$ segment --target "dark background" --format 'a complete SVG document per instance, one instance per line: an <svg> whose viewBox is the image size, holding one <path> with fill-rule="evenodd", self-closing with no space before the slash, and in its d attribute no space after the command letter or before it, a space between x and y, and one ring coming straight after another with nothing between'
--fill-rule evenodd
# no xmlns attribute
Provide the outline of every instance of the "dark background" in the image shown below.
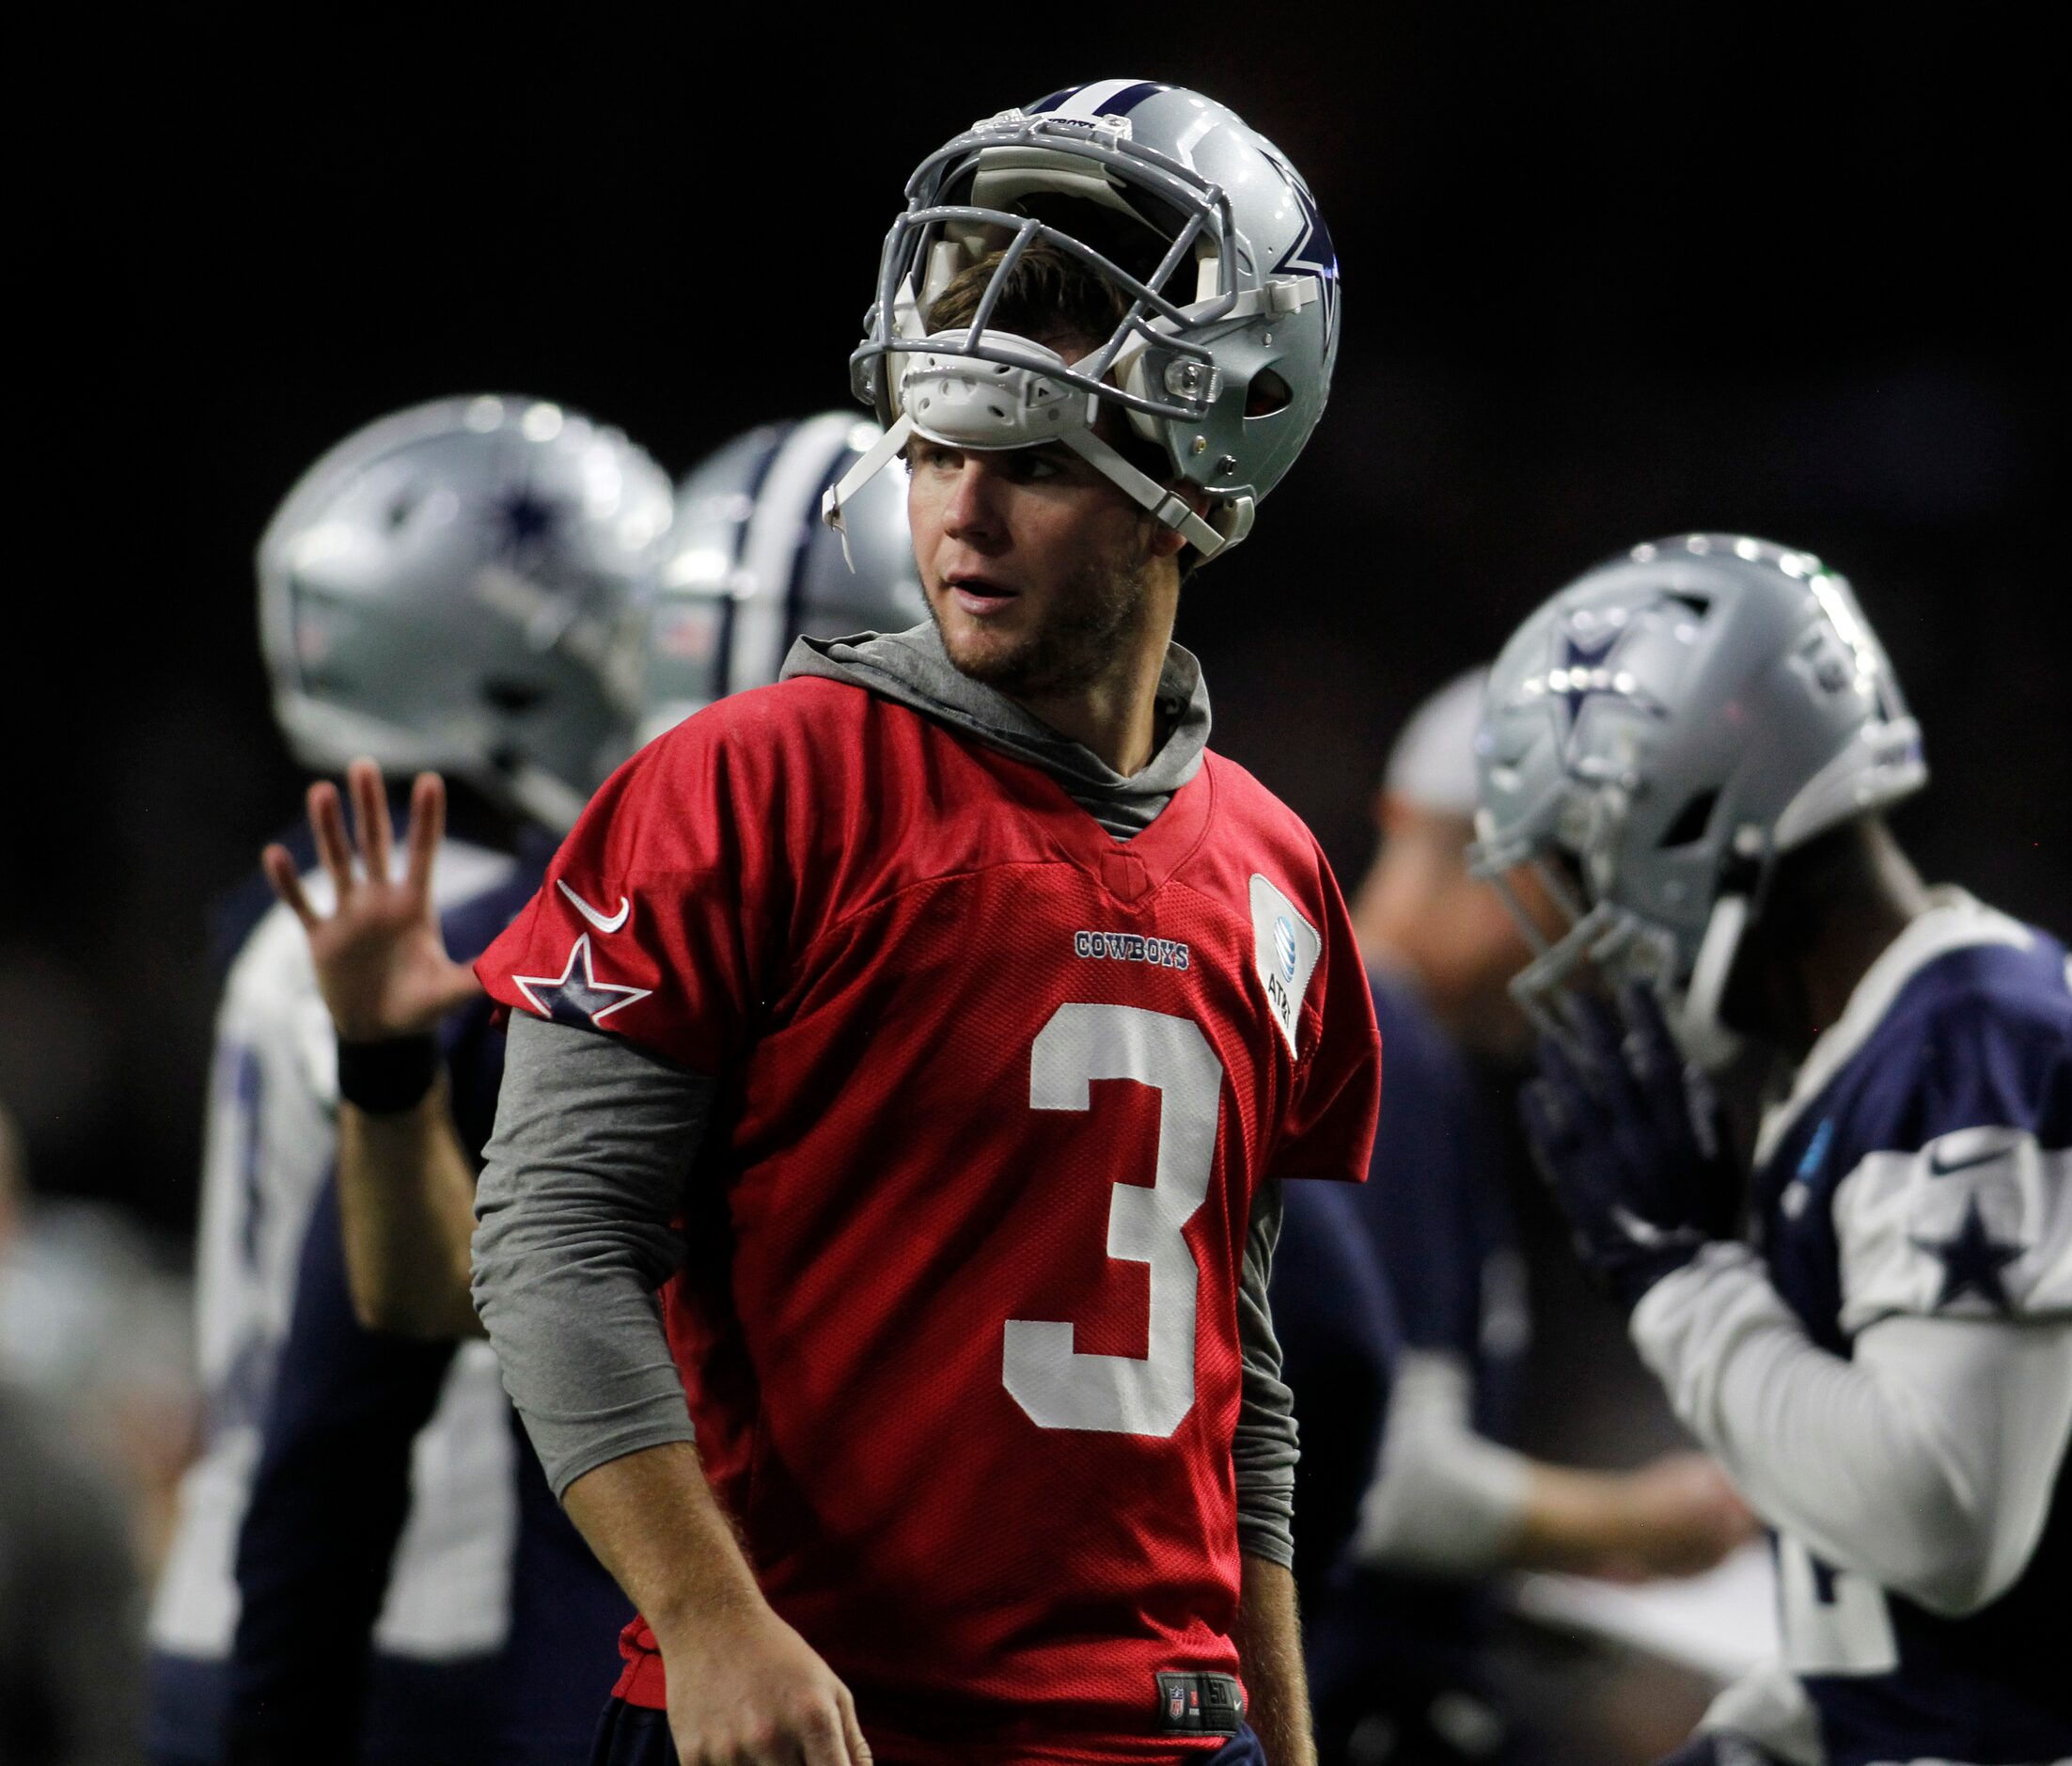
<svg viewBox="0 0 2072 1766"><path fill-rule="evenodd" d="M10 512L43 561L12 586L0 932L0 1096L22 1116L41 1188L120 1198L165 1228L191 1220L213 980L205 912L296 809L299 781L273 734L256 642L249 552L272 507L318 451L378 413L435 395L489 388L541 393L621 424L676 472L750 422L840 403L878 244L912 164L970 118L1078 80L1126 74L1190 84L1233 105L1304 169L1336 234L1347 326L1330 413L1248 544L1190 587L1181 626L1213 685L1219 744L1305 812L1346 874L1369 857L1368 798L1389 735L1422 693L1495 647L1535 601L1616 547L1687 528L1748 529L1817 551L1853 578L1926 729L1935 784L1899 824L1926 869L2063 932L2071 928L2057 481L2043 462L2062 401L2064 168L2061 100L2044 87L2045 51L1998 9L1414 3L1344 13L1281 8L849 8L743 38L606 12L207 14L152 41L111 22L31 49L16 71L23 97L58 101L18 138L18 374L53 393L25 434L33 497Z"/></svg>

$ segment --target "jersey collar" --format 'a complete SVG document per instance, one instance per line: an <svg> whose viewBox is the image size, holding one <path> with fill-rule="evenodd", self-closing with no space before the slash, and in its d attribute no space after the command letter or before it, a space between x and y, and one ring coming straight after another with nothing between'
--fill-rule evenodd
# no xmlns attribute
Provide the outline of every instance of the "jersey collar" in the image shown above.
<svg viewBox="0 0 2072 1766"><path fill-rule="evenodd" d="M1872 964L1858 983L1841 1017L1817 1038L1797 1073L1787 1097L1764 1113L1754 1159L1758 1169L1766 1164L1805 1108L1864 1047L1907 985L1931 962L1956 950L1990 944L2028 947L2032 935L2019 922L1983 904L1961 889L1944 885L1929 891L1930 907L1914 918Z"/></svg>

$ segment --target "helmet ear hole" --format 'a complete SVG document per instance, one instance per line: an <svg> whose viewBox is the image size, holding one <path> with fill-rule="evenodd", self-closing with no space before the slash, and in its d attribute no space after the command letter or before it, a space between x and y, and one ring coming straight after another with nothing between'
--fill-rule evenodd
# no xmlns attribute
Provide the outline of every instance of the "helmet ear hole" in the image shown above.
<svg viewBox="0 0 2072 1766"><path fill-rule="evenodd" d="M1251 418L1264 417L1279 412L1292 402L1293 391L1285 378L1270 367L1253 376L1247 388L1245 418Z"/></svg>
<svg viewBox="0 0 2072 1766"><path fill-rule="evenodd" d="M1718 788L1696 793L1686 804L1657 843L1658 849L1669 849L1694 844L1703 837L1719 796Z"/></svg>

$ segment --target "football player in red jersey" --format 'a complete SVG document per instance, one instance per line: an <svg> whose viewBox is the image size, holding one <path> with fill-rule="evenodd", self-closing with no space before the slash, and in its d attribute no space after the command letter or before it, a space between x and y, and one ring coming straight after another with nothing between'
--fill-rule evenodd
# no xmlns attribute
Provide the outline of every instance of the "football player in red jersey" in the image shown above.
<svg viewBox="0 0 2072 1766"><path fill-rule="evenodd" d="M1208 703L1194 659L1169 641L1185 566L1239 540L1320 413L1336 340L1336 263L1309 194L1279 154L1219 104L1152 82L1101 81L980 123L923 165L890 238L858 375L888 435L828 497L831 516L902 447L928 623L896 636L800 643L778 685L714 705L653 743L605 785L479 974L511 1014L508 1073L478 1195L475 1291L514 1397L573 1515L641 1609L598 1757L619 1762L1312 1762L1289 1572L1293 1429L1264 1293L1281 1179L1361 1176L1378 1101L1378 1039L1345 909L1313 838L1246 772L1206 750Z"/></svg>

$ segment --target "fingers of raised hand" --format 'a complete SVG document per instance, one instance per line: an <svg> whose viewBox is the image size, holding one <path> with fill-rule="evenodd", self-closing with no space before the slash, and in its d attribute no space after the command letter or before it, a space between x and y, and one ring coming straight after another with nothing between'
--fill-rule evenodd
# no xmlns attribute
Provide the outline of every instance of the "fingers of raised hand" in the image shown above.
<svg viewBox="0 0 2072 1766"><path fill-rule="evenodd" d="M347 769L347 785L352 798L359 853L369 881L385 881L389 878L393 843L393 829L379 766L371 759L355 759Z"/></svg>
<svg viewBox="0 0 2072 1766"><path fill-rule="evenodd" d="M443 781L436 773L418 774L413 786L406 839L406 882L415 890L429 891L437 849L443 837L445 817L445 793Z"/></svg>
<svg viewBox="0 0 2072 1766"><path fill-rule="evenodd" d="M262 870L276 896L291 911L306 929L315 927L318 918L307 899L293 858L285 846L275 844L264 847L261 856Z"/></svg>
<svg viewBox="0 0 2072 1766"><path fill-rule="evenodd" d="M337 789L326 781L311 784L306 795L308 821L320 861L332 882L339 904L352 892L354 883L353 856L346 830L344 812Z"/></svg>

